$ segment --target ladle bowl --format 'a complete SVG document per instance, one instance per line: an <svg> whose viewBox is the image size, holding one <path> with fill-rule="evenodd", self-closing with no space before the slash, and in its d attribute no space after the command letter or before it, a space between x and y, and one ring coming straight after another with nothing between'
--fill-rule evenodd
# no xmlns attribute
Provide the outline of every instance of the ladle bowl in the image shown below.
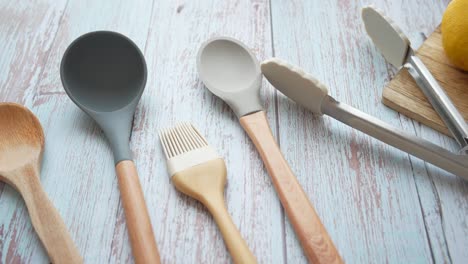
<svg viewBox="0 0 468 264"><path fill-rule="evenodd" d="M116 32L102 31L97 31L86 34L73 41L65 53L61 65L61 76L64 88L72 100L85 111L106 112L114 111L124 107L139 99L145 87L147 74L146 65L143 55L138 48L130 39Z"/></svg>

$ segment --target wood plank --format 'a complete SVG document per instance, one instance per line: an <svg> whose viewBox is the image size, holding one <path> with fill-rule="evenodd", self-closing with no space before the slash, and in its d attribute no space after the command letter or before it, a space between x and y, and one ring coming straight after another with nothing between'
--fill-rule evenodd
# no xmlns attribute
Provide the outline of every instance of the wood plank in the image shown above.
<svg viewBox="0 0 468 264"><path fill-rule="evenodd" d="M40 96L34 101L38 111L43 111L43 116L48 116L47 123L50 127L50 134L63 137L68 133L63 133L63 129L69 129L71 136L63 138L71 142L71 147L59 150L64 141L53 142L57 144L49 148L50 152L66 158L65 164L51 164L49 174L56 175L61 172L69 176L69 182L64 186L75 186L74 191L75 195L63 193L57 195L68 197L67 208L77 208L73 211L68 211L73 222L71 229L76 230L77 236L76 240L84 256L85 262L99 263L112 262L113 258L121 262L133 261L131 255L121 255L121 250L126 247L130 252L130 246L127 233L115 175L112 154L101 130L68 99L64 92L60 82L59 67L62 54L71 41L77 37L87 32L97 30L110 30L119 32L129 37L144 51L147 41L153 5L153 1L141 1L137 4L130 1L76 1L72 0L69 4L65 14L66 19L60 29L54 47L56 52L52 53L46 72L39 88ZM146 183L142 178L143 189L146 197L148 196ZM63 114L60 119L50 115L56 111ZM84 203L75 196L86 196L88 203ZM93 19L83 21L83 17L88 16ZM101 16L104 9L107 15Z"/></svg>
<svg viewBox="0 0 468 264"><path fill-rule="evenodd" d="M468 120L468 73L463 72L455 68L450 63L444 52L442 45L442 37L440 27L438 27L428 38L416 52L419 57L438 81L464 118ZM406 69L402 69L384 89L382 96L382 102L391 108L409 117L452 137L446 126L415 82Z"/></svg>
<svg viewBox="0 0 468 264"><path fill-rule="evenodd" d="M421 161L414 157L410 157L419 197L427 234L435 263L463 263L468 257L468 252L464 249L468 248L468 229L466 223L468 212L466 207L468 196L468 184L464 181ZM426 2L416 3L415 7L419 8L421 14L432 14L428 16L414 16L411 9L404 13L395 12L390 15L396 18L402 16L399 21L403 21L401 25L416 48L422 43L418 35L422 32L427 36L439 25L443 12L449 1L447 0L430 4ZM403 127L407 131L412 128L417 135L454 151L458 150L458 146L455 141L415 121L406 122L410 119L400 115ZM431 8L432 12L427 12L426 8ZM381 87L385 86L384 82Z"/></svg>
<svg viewBox="0 0 468 264"><path fill-rule="evenodd" d="M137 114L132 142L141 170L139 174L146 178L147 187L152 195L148 203L154 210L152 217L157 225L156 231L163 261L169 263L227 263L231 261L220 234L213 220L206 210L197 202L176 192L169 180L157 133L160 128L171 126L177 121L191 121L226 161L228 183L225 191L228 210L232 215L233 220L260 263L283 263L284 255L283 247L282 210L268 175L255 149L240 125L238 120L228 106L208 91L199 80L196 68L196 55L202 42L213 36L224 35L237 38L253 49L260 60L271 56L269 0L235 1L212 0L210 1L161 1L153 13L147 48L145 53L150 71L148 84ZM276 126L272 93L270 89L263 89L263 95L266 111L272 126Z"/></svg>
<svg viewBox="0 0 468 264"><path fill-rule="evenodd" d="M44 155L41 180L48 195L62 216L86 263L107 263L113 254L118 253L119 248L114 247L116 237L115 233L116 225L124 224L123 218L117 218L121 211L112 155L102 133L96 125L87 117L67 98L60 83L59 68L61 57L68 44L77 37L89 31L105 29L118 31L130 37L143 49L147 38L152 5L152 1L142 1L137 5L129 1L82 1L70 0L64 13L55 40L52 44L50 56L38 66L43 70L40 76L40 84L31 88L26 104L39 118L44 128L46 136L46 147ZM47 259L30 225L27 212L15 192L7 188L2 196L0 209L2 213L3 239L7 243L1 248L6 248L4 259L6 263L15 262L16 255L23 262L45 263ZM22 68L31 67L27 61L16 66ZM122 244L128 246L127 234Z"/></svg>
<svg viewBox="0 0 468 264"><path fill-rule="evenodd" d="M282 262L283 256L281 208L261 162L234 116L226 105L206 91L198 80L194 66L194 56L201 42L213 34L225 34L237 37L251 45L259 56L266 57L264 50L272 50L269 38L269 7L267 1L246 2L240 5L217 1L185 4L173 2L159 3L152 16L150 38L144 42L142 32L138 33L121 24L107 24L109 20L125 22L126 18L103 18L76 26L76 19L93 10L70 3L74 11L66 14L71 21L62 27L56 41L57 52L51 55L49 70L45 73L39 88L40 94L34 103L40 117L46 118L48 133L54 136L54 144L48 148L52 154L63 145L63 140L70 142L71 147L63 149L58 155L90 165L84 168L68 163L50 165L48 172L54 175L61 171L70 176L66 186L75 186L73 193L81 193L98 204L78 204L68 201L74 196L64 193L59 194L78 212L68 212L76 222L70 229L78 231L76 241L85 253L85 261L98 262L108 262L132 261L122 210L117 205L118 197L109 150L98 128L76 109L63 93L60 83L57 66L64 49L72 39L83 32L104 24L129 35L142 47L145 42L149 74L148 84L136 117L132 144L151 215L163 261L177 263L212 262L219 261L227 263L230 259L215 224L205 210L197 203L177 193L169 182L162 153L155 133L161 127L170 125L180 117L190 118L200 129L225 158L230 172L228 176L227 202L234 221L261 262ZM132 10L128 5L113 11L118 17L123 10ZM271 98L266 98L267 109L272 110ZM88 228L89 224L102 232L94 233ZM238 27L238 21L245 21L245 26ZM74 151L73 146L88 146ZM198 113L190 110L194 108L201 109ZM142 25L130 27L141 30ZM106 186L112 186L110 194ZM207 16L206 10L213 10ZM165 101L159 98L172 98ZM271 120L274 126L274 115ZM184 72L192 73L185 76Z"/></svg>
<svg viewBox="0 0 468 264"><path fill-rule="evenodd" d="M445 262L455 259L462 260L466 253L460 250L445 239L446 235L466 246L466 238L461 238L466 231L466 184L457 179L399 151L370 138L327 117L315 117L278 93L279 132L281 147L317 209L318 213L345 260L358 263ZM393 75L396 70L388 66L367 37L360 15L360 9L371 2L337 1L272 1L272 12L274 44L274 55L302 67L329 86L330 94L339 100L350 104L391 124L418 135L426 133L427 128L415 129L412 121L380 105L381 88ZM413 41L420 31L431 32L439 21L447 2L414 0L410 1L378 1L373 3L397 21L401 21L402 27ZM287 260L292 263L306 262L289 225L286 230ZM439 134L429 136L430 140L451 148L452 143ZM444 223L445 219L431 213L450 212L450 226ZM452 190L457 194L449 196L444 193ZM414 9L424 16L415 15ZM454 230L464 230L457 235Z"/></svg>
<svg viewBox="0 0 468 264"><path fill-rule="evenodd" d="M5 101L11 101L21 103L25 102L30 103L34 95L34 91L44 70L44 65L47 60L61 20L63 12L66 6L67 0L53 1L40 1L32 2L22 1L18 3L14 1L2 0L0 3L0 49L2 53L0 61L0 100Z"/></svg>
<svg viewBox="0 0 468 264"><path fill-rule="evenodd" d="M231 261L221 237L211 217L201 205L175 191L168 178L157 136L157 130L179 121L192 121L226 160L228 169L227 203L235 223L261 263L306 262L289 222L284 222L284 215L262 163L229 107L204 89L197 76L194 60L199 44L210 36L221 34L237 37L253 48L259 59L271 58L273 45L277 55L303 67L328 84L332 95L390 123L454 150L454 141L380 105L380 89L395 75L395 69L388 65L366 36L359 14L360 5L351 1L272 1L272 22L268 0L238 1L140 1L136 4L129 1L71 1L66 8L66 1L36 3L0 1L0 42L1 54L0 99L23 102L38 115L45 129L47 145L42 172L42 181L53 202L63 217L87 263L132 262L110 151L101 131L64 94L57 71L63 51L74 38L88 31L100 29L117 30L129 36L145 51L149 72L148 86L138 110L132 137L132 145L164 263L222 263ZM463 263L468 257L468 241L467 214L468 184L419 160L373 140L326 117L318 119L277 94L264 82L263 95L268 116L285 154L343 256L349 262L444 262ZM21 198L10 187L0 188L0 263L46 262L47 257L34 234ZM432 32L449 0L428 2L424 0L398 1L379 1L375 4L399 22L414 44L420 31ZM272 44L270 22L275 40Z"/></svg>
<svg viewBox="0 0 468 264"><path fill-rule="evenodd" d="M0 101L11 101L21 103L31 102L34 95L35 88L39 81L49 54L64 10L66 5L66 1L40 1L31 3L24 1L17 2L13 1L0 1L0 48L1 52L0 69ZM0 182L0 263L29 263L37 259L45 259L45 254L36 235L33 230L24 203L18 193L10 187Z"/></svg>

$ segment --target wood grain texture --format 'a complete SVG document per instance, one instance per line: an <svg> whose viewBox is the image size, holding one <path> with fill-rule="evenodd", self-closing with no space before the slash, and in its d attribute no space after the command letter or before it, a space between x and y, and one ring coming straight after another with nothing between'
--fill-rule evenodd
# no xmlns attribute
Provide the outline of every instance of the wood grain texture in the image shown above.
<svg viewBox="0 0 468 264"><path fill-rule="evenodd" d="M218 158L216 159L207 161L192 167L187 168L182 171L178 172L171 176L171 180L176 188L181 192L201 202L209 210L217 224L234 263L241 264L253 264L257 263L255 258L233 222L225 204L224 191L227 179L227 172L225 163L223 159Z"/></svg>
<svg viewBox="0 0 468 264"><path fill-rule="evenodd" d="M40 181L39 171L41 166L45 139L42 127L37 118L26 108L21 105L12 103L0 103L0 154L0 180L7 183L21 194L28 210L29 217L36 233L40 239L52 262L55 263L67 263L78 264L82 263L82 258L65 225L61 217L51 202L44 190Z"/></svg>
<svg viewBox="0 0 468 264"><path fill-rule="evenodd" d="M144 50L148 65L149 77L147 86L135 118L132 139L132 145L151 217L162 260L169 263L228 262L230 258L217 227L207 212L194 201L179 194L169 182L163 156L156 135L157 130L180 120L193 120L203 132L208 130L207 137L231 166L239 168L229 172L226 194L229 210L232 214L234 222L261 262L272 263L283 259L281 208L258 156L247 142L247 138L227 106L204 89L196 74L195 55L199 44L211 35L228 35L237 37L247 43L261 59L271 56L269 9L268 1L237 2L209 1L188 3L168 1L157 3L141 2L137 5L129 1L106 1L94 2L70 1L63 15L63 19L35 96L32 109L40 118L48 138L42 180L55 205L62 210L61 214L71 222L71 232L84 255L85 262L97 263L116 262L131 262L132 258L112 162L112 156L102 133L92 121L80 112L64 94L58 73L61 55L70 42L79 35L88 31L100 29L116 30L130 37ZM272 110L271 97L266 97L265 108ZM34 252L42 252L33 244L28 246ZM62 162L50 162L57 156ZM6 235L5 240L9 246L11 239ZM2 221L9 222L13 220L5 217ZM75 147L63 148L64 144Z"/></svg>
<svg viewBox="0 0 468 264"><path fill-rule="evenodd" d="M277 99L280 134L280 145L287 159L296 170L299 180L315 206L318 213L345 261L364 263L434 262L439 263L454 261L463 262L466 252L455 246L453 240L466 246L466 216L468 212L465 205L467 197L467 183L418 160L368 137L329 118L316 117L279 94ZM384 107L380 102L382 87L393 77L395 70L385 62L366 34L360 15L360 9L371 2L339 1L318 2L314 1L273 1L272 8L274 55L302 67L329 86L331 95L389 123L451 149L456 145L453 141L424 127ZM419 32L430 33L440 21L441 15L447 3L435 1L372 1L375 5L399 23L412 41L418 46ZM286 233L287 259L294 264L305 260L289 225ZM441 191L446 192L453 191L457 194L441 196Z"/></svg>
<svg viewBox="0 0 468 264"><path fill-rule="evenodd" d="M240 123L256 147L265 165L274 185L287 216L291 223L309 261L313 263L343 263L336 249L320 219L289 166L287 162L284 158L273 136L264 111L260 111L240 118Z"/></svg>
<svg viewBox="0 0 468 264"><path fill-rule="evenodd" d="M2 57L0 61L0 84L1 90L0 97L2 101L10 101L31 104L36 87L40 80L45 69L45 64L49 56L66 4L66 0L51 1L25 1L17 3L13 1L0 1L0 49L2 52Z"/></svg>
<svg viewBox="0 0 468 264"><path fill-rule="evenodd" d="M129 1L89 1L69 1L63 15L62 21L41 81L37 89L37 93L33 106L42 122L46 135L46 153L42 175L65 175L66 177L54 178L50 184L62 186L53 188L50 195L57 195L59 202L64 206L73 222L71 230L75 232L77 242L83 255L85 263L133 262L123 209L120 199L112 154L103 133L95 123L78 109L65 94L60 81L59 68L62 55L66 48L75 38L89 31L102 30L117 31L129 37L143 50L146 44L153 1L140 1L136 4ZM145 170L141 170L136 159L144 194L147 197ZM52 159L56 154L62 162L47 162L47 153L51 153ZM69 144L76 147L63 149L62 144ZM155 208L148 207L151 219ZM70 191L69 186L75 186ZM152 221L152 227L157 225ZM78 160L82 161L74 164Z"/></svg>
<svg viewBox="0 0 468 264"><path fill-rule="evenodd" d="M133 161L129 160L123 160L116 164L116 172L118 180L121 197L122 205L124 209L125 219L127 229L132 250L132 253L135 263L140 264L153 263L157 264L160 263L160 256L156 244L153 230L146 205L145 198L143 194L137 170Z"/></svg>
<svg viewBox="0 0 468 264"><path fill-rule="evenodd" d="M0 48L2 55L0 61L0 100L23 103L32 101L34 90L40 79L39 77L44 69L44 64L47 58L59 25L60 19L67 1L44 1L15 3L11 1L0 1ZM28 263L45 259L47 254L43 249L37 236L32 227L27 210L19 194L11 188L0 183L0 263ZM69 227L71 221L64 217L65 224Z"/></svg>
<svg viewBox="0 0 468 264"><path fill-rule="evenodd" d="M381 104L382 87L395 75L396 70L388 65L367 37L360 16L360 8L372 2L344 0L323 1L290 0L254 0L152 1L104 0L14 1L0 0L0 100L22 102L37 114L45 130L46 141L41 180L46 192L64 220L86 263L129 263L133 260L110 149L100 129L67 98L60 83L59 66L62 54L71 41L83 33L101 29L118 31L130 37L144 52L148 66L148 83L135 117L131 143L163 263L228 263L230 258L217 227L208 212L197 202L176 191L168 177L161 148L156 135L160 128L170 126L177 121L192 121L225 159L228 171L226 193L227 206L235 224L260 263L305 263L306 259L280 204L260 157L228 106L207 91L197 77L195 58L199 45L210 36L225 35L237 38L250 46L261 61L276 55L306 69L328 85L333 96L387 122L453 150L458 146L453 140L392 111ZM262 96L270 124L284 154L345 261L351 263L428 263L464 263L468 257L468 184L445 172L367 137L329 118L317 118L284 98L264 82ZM32 228L23 202L13 188L0 186L0 263L47 263L47 256ZM419 32L430 34L439 23L448 0L395 0L375 0L374 4L396 20L416 47L421 43Z"/></svg>
<svg viewBox="0 0 468 264"><path fill-rule="evenodd" d="M84 262L61 217L42 188L39 177L39 169L37 165L27 165L22 168L14 172L13 175L16 179L12 180L17 190L21 193L28 211L28 214L35 231L42 243L52 263L75 263L79 264Z"/></svg>
<svg viewBox="0 0 468 264"><path fill-rule="evenodd" d="M383 90L382 99L383 103L393 109L423 124L439 131L449 136L452 136L444 123L428 101L423 93L406 69L402 69L398 73L388 84ZM442 45L442 36L439 26L427 39L417 51L416 53L443 88L444 90L465 119L468 120L468 73L456 69L449 61L444 52Z"/></svg>
<svg viewBox="0 0 468 264"><path fill-rule="evenodd" d="M70 1L65 3L54 35L46 37L50 41L55 38L44 61L40 62L29 61L20 65L22 70L26 70L31 66L39 65L43 71L35 84L27 88L19 98L27 98L23 102L38 116L46 134L46 141L41 178L45 190L63 218L86 263L105 263L110 262L114 253L121 262L132 261L125 225L123 210L120 205L118 188L111 151L100 129L67 98L60 82L59 67L62 54L71 41L82 34L94 30L105 29L118 31L132 38L140 48L144 47L151 14L152 1L141 1L137 6L133 2L121 1ZM7 186L1 195L0 204L2 237L0 262L43 263L47 262L47 256L41 247L30 225L25 208L17 194ZM40 2L40 4L51 8L60 2ZM128 248L129 255L118 256L121 248ZM12 88L1 85L2 93ZM35 6L25 6L28 10ZM106 16L101 15L106 9ZM29 51L25 49L17 53Z"/></svg>
<svg viewBox="0 0 468 264"><path fill-rule="evenodd" d="M148 177L145 184L151 195L147 201L149 207L155 208L152 218L163 263L229 263L231 259L220 233L209 212L200 204L187 196L176 191L170 181L157 133L159 129L172 126L178 121L190 121L225 160L227 169L227 183L225 195L228 210L235 224L259 263L283 263L283 252L282 213L280 204L263 165L253 146L229 106L208 91L199 79L196 68L196 54L203 41L214 36L229 36L237 38L253 49L254 54L261 60L271 56L270 24L269 17L269 1L264 0L242 1L207 0L203 1L162 1L157 3L153 11L150 31L145 53L149 71L147 88L142 97L136 116L132 138L132 145L136 147L135 159L140 170L140 176ZM274 112L271 89L262 90L265 108L270 114ZM275 126L275 119L272 115L270 121Z"/></svg>

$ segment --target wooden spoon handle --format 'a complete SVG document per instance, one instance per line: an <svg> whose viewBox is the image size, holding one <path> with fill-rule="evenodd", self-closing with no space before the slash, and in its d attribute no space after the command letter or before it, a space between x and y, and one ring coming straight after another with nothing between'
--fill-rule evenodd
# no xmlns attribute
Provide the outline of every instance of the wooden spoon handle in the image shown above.
<svg viewBox="0 0 468 264"><path fill-rule="evenodd" d="M257 148L271 178L282 204L295 231L298 236L302 246L309 261L313 263L343 263L332 241L317 214L287 163L282 154L273 136L264 112L260 111L240 118L240 123L251 139Z"/></svg>
<svg viewBox="0 0 468 264"><path fill-rule="evenodd" d="M29 213L33 227L38 235L48 254L52 263L84 263L65 225L58 212L52 204L43 189L40 182L38 169L27 165L20 176L22 180L16 184L17 189L21 192Z"/></svg>
<svg viewBox="0 0 468 264"><path fill-rule="evenodd" d="M132 160L125 160L117 163L116 168L121 196L126 219L126 223L130 239L134 259L136 264L160 263L160 256L156 244L153 231L138 175L135 165Z"/></svg>

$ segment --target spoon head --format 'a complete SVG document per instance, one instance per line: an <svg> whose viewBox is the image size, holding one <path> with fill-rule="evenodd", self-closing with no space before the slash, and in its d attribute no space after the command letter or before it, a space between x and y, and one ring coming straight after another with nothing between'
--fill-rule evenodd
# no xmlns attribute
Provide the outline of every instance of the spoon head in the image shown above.
<svg viewBox="0 0 468 264"><path fill-rule="evenodd" d="M362 9L362 16L366 30L375 45L380 51L387 61L398 68L404 65L408 52L410 49L410 43L408 39L397 25L388 17L384 15L382 11L369 6Z"/></svg>
<svg viewBox="0 0 468 264"><path fill-rule="evenodd" d="M262 110L259 98L259 92L262 77L259 63L251 51L241 42L231 38L223 37L216 37L209 40L202 44L197 57L197 66L200 78L208 89L213 93L228 103L234 111L239 117L254 112Z"/></svg>
<svg viewBox="0 0 468 264"><path fill-rule="evenodd" d="M8 177L7 172L12 171L30 163L36 163L40 162L42 153L44 146L44 134L39 121L35 115L28 109L21 105L13 103L0 103L0 173L4 178Z"/></svg>
<svg viewBox="0 0 468 264"><path fill-rule="evenodd" d="M74 102L81 108L87 112L112 112L123 108L134 102L139 100L146 84L147 74L146 64L143 55L136 45L130 39L123 35L115 32L105 31L97 31L83 35L71 43L65 52L61 63L61 67L60 71L62 83L67 93Z"/></svg>

